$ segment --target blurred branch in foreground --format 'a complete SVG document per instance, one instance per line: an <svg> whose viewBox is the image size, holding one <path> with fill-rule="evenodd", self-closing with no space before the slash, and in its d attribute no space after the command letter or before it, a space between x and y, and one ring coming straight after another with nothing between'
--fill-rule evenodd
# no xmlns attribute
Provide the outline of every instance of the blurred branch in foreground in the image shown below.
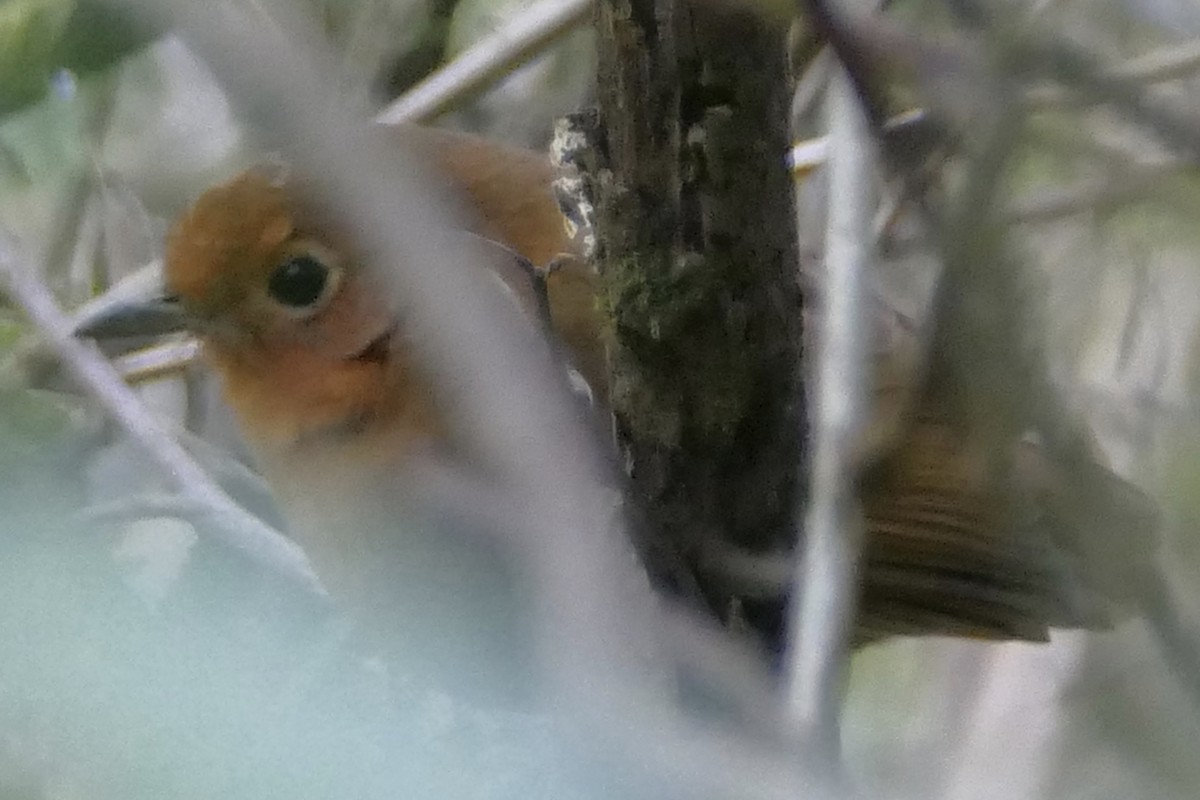
<svg viewBox="0 0 1200 800"><path fill-rule="evenodd" d="M787 693L792 713L819 748L834 759L840 748L839 716L857 601L856 588L863 537L862 511L857 496L856 442L860 441L869 422L870 402L867 278L871 268L874 201L873 147L867 122L846 76L838 75L831 86L831 122L830 207L825 258L825 324L811 338L816 342L815 389L811 396L812 461L803 543L798 547L789 622Z"/></svg>
<svg viewBox="0 0 1200 800"><path fill-rule="evenodd" d="M150 415L109 364L94 350L76 339L70 321L58 308L49 292L34 276L30 264L21 263L11 241L1 241L0 260L6 291L23 309L71 370L103 404L104 408L165 472L170 475L186 501L204 509L212 530L268 568L320 594L319 582L302 552L289 540L234 503L191 459L159 421Z"/></svg>

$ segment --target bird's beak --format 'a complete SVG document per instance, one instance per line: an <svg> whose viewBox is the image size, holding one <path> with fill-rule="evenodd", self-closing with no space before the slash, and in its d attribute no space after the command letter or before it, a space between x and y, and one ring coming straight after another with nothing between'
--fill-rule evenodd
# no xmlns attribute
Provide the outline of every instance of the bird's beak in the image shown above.
<svg viewBox="0 0 1200 800"><path fill-rule="evenodd" d="M105 292L74 310L71 315L73 330L77 336L93 339L123 377L132 384L175 374L198 359L200 344L192 337L168 336L185 330L188 321L180 305L165 293L160 266L152 263L120 281ZM18 356L17 364L31 387L56 391L73 391L77 388L71 378L63 373L57 357L40 344L34 343Z"/></svg>
<svg viewBox="0 0 1200 800"><path fill-rule="evenodd" d="M187 321L179 302L165 293L159 265L152 264L134 273L114 286L108 291L79 308L74 315L76 334L103 343L121 339L160 337L185 330Z"/></svg>
<svg viewBox="0 0 1200 800"><path fill-rule="evenodd" d="M138 302L126 301L111 306L102 312L81 320L75 329L76 335L103 342L118 339L148 337L157 337L186 330L186 319L178 302L171 297L163 296Z"/></svg>
<svg viewBox="0 0 1200 800"><path fill-rule="evenodd" d="M166 293L158 264L152 264L131 275L75 311L73 318L75 335L95 340L125 378L134 383L174 373L192 363L200 352L196 339L164 338L188 329L188 319L178 301Z"/></svg>

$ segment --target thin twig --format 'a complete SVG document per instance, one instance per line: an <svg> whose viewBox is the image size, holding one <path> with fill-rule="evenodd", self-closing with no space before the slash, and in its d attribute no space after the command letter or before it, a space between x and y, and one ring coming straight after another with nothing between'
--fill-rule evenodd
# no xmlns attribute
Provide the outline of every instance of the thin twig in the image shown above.
<svg viewBox="0 0 1200 800"><path fill-rule="evenodd" d="M1127 80L1146 83L1154 83L1190 77L1200 68L1200 40L1194 39L1178 45L1167 46L1133 58L1113 68L1110 73Z"/></svg>
<svg viewBox="0 0 1200 800"><path fill-rule="evenodd" d="M108 362L91 346L75 338L70 320L59 308L48 289L36 279L28 261L21 257L8 234L0 234L0 278L12 300L23 309L68 370L82 383L110 416L171 479L186 501L201 504L210 511L207 517L213 524L211 531L223 541L243 551L263 566L294 581L309 591L325 593L302 550L287 538L244 510L228 497L191 458L159 420L149 413Z"/></svg>
<svg viewBox="0 0 1200 800"><path fill-rule="evenodd" d="M980 86L1003 77L1045 78L1066 86L1085 103L1111 106L1142 129L1151 132L1164 146L1193 161L1200 159L1200 119L1185 102L1171 101L1143 90L1146 76L1168 75L1168 69L1153 70L1136 64L1126 72L1107 69L1100 56L1063 38L1032 29L1023 29L1006 44L1009 69L1001 77L981 59L978 45L965 38L942 37L936 40L879 16L828 16L840 29L840 45L861 66L869 58L880 66L913 72L918 88L931 110L951 120L975 119L991 106L981 100L981 91L990 93L996 86L981 90ZM981 34L994 35L999 22L986 22L990 13L973 0L963 0L958 4L975 10L970 19ZM1170 66L1182 71L1183 58ZM806 0L811 4L822 5L826 0Z"/></svg>
<svg viewBox="0 0 1200 800"><path fill-rule="evenodd" d="M1186 175L1187 164L1177 162L1128 168L1117 177L1080 181L1068 186L1038 190L1011 201L1008 208L1000 212L1000 220L1007 225L1047 225L1078 214L1109 213L1139 202L1170 199L1174 199L1168 190L1164 190L1163 182ZM897 236L885 231L887 252L894 257L904 256L926 245L926 240L920 233L907 231Z"/></svg>
<svg viewBox="0 0 1200 800"><path fill-rule="evenodd" d="M790 109L790 120L793 137L799 132L802 122L823 94L828 83L830 73L834 63L834 55L830 47L826 45L820 49L797 81Z"/></svg>
<svg viewBox="0 0 1200 800"><path fill-rule="evenodd" d="M195 526L207 524L211 518L211 507L191 497L173 493L147 493L87 506L75 517L84 525L105 524L123 524L155 517L170 517L186 521Z"/></svg>
<svg viewBox="0 0 1200 800"><path fill-rule="evenodd" d="M1167 665L1192 703L1200 710L1200 642L1197 638L1197 628L1186 613L1180 613L1186 607L1176 589L1163 573L1159 572L1154 577L1156 584L1151 590L1144 593L1144 610L1150 627Z"/></svg>
<svg viewBox="0 0 1200 800"><path fill-rule="evenodd" d="M97 210L93 200L96 184L92 169L80 168L71 175L61 208L49 238L50 246L45 262L53 269L67 268L69 295L73 299L88 295L96 282L95 257L101 234ZM103 140L109 129L116 103L118 81L115 76L105 75L93 83L93 92L75 99L86 108L84 124L85 142L90 151L96 149Z"/></svg>
<svg viewBox="0 0 1200 800"><path fill-rule="evenodd" d="M1140 127L1152 132L1160 142L1194 162L1200 161L1200 119L1186 103L1170 102L1144 91L1141 81L1105 68L1102 58L1089 49L1078 45L1061 36L1030 29L1006 33L1005 19L979 0L957 0L956 7L963 11L963 18L986 35L1004 37L1000 44L1006 50L1007 62L1014 69L1018 66L1030 74L1050 78L1064 85L1089 103L1110 105Z"/></svg>
<svg viewBox="0 0 1200 800"><path fill-rule="evenodd" d="M193 337L186 337L181 340L164 342L117 357L113 362L114 367L126 383L135 384L156 380L176 375L199 360L201 348L199 341Z"/></svg>
<svg viewBox="0 0 1200 800"><path fill-rule="evenodd" d="M1075 214L1105 211L1162 194L1161 185L1163 181L1185 174L1186 165L1177 163L1151 165L1123 171L1119 177L1086 181L1050 190L1042 190L1014 201L1002 216L1008 223L1047 223Z"/></svg>
<svg viewBox="0 0 1200 800"><path fill-rule="evenodd" d="M1180 45L1166 47L1129 59L1107 71L1107 75L1126 81L1150 85L1190 77L1200 70L1200 40L1192 40ZM829 53L826 47L797 83L796 101L793 106L793 120L806 113L825 79L824 72ZM828 137L816 137L796 143L795 149L805 155L802 162L805 169L813 169L823 163L828 145ZM1068 97L1068 93L1058 87L1040 87L1029 90L1026 97L1032 107L1039 108L1061 105Z"/></svg>
<svg viewBox="0 0 1200 800"><path fill-rule="evenodd" d="M1200 40L1190 40L1182 44L1164 47L1132 58L1108 70L1107 74L1112 77L1147 86L1190 77L1200 70ZM1069 94L1056 87L1044 87L1030 91L1028 101L1037 108L1062 104L1067 100Z"/></svg>
<svg viewBox="0 0 1200 800"><path fill-rule="evenodd" d="M826 261L827 281L825 327L817 334L816 388L810 400L813 444L809 498L803 525L804 541L795 576L794 598L789 613L789 650L787 656L787 700L793 720L832 756L838 752L838 721L846 657L855 607L856 567L862 536L862 523L855 496L856 477L850 453L867 414L868 311L867 279L873 209L873 144L868 123L847 75L841 71L831 86L832 146Z"/></svg>
<svg viewBox="0 0 1200 800"><path fill-rule="evenodd" d="M512 17L504 26L470 48L405 93L377 115L376 121L388 125L427 121L470 98L530 60L585 20L595 0L543 0L537 4Z"/></svg>

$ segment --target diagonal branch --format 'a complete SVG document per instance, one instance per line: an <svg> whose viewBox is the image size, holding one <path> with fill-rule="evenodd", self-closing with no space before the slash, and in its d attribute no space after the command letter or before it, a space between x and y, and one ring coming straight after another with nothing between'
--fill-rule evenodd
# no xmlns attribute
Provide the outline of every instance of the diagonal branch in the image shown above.
<svg viewBox="0 0 1200 800"><path fill-rule="evenodd" d="M398 98L376 116L376 121L386 125L428 121L478 93L530 60L584 21L591 10L594 0L544 0L512 17L504 26L470 48Z"/></svg>
<svg viewBox="0 0 1200 800"><path fill-rule="evenodd" d="M857 560L862 538L862 522L855 495L857 481L851 455L867 414L867 369L867 275L871 243L874 147L866 118L847 75L842 72L833 84L831 181L826 263L828 278L826 323L817 336L816 387L811 403L813 449L808 506L804 513L804 542L794 579L795 593L789 613L789 648L787 658L787 699L794 721L817 736L817 744L831 755L838 753L838 717L855 606Z"/></svg>
<svg viewBox="0 0 1200 800"><path fill-rule="evenodd" d="M244 552L261 565L292 580L307 590L320 594L324 592L303 551L286 537L240 507L197 465L162 423L149 413L108 362L92 347L75 338L70 320L58 307L48 288L34 277L29 264L19 253L8 234L0 235L0 279L13 302L22 308L66 367L88 390L110 416L174 482L185 501L203 506L208 512L205 517L213 523L212 531L224 542Z"/></svg>

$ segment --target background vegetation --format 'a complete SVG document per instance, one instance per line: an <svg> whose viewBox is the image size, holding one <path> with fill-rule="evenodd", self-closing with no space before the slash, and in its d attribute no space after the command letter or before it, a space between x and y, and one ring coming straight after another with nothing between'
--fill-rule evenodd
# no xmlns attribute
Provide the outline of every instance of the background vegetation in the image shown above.
<svg viewBox="0 0 1200 800"><path fill-rule="evenodd" d="M736 792L690 769L688 737L669 727L627 734L563 736L550 720L521 713L486 711L393 684L340 648L328 611L279 589L286 603L263 603L259 569L201 535L176 513L146 513L170 482L73 382L42 343L45 332L10 298L0 300L0 798L267 797L441 797L784 796L773 776L745 753L774 757L784 747L751 724L721 730L737 743L720 766L743 778ZM974 132L994 122L996 74L1010 76L1036 100L1021 129L1000 200L1008 233L1039 283L1030 326L1044 328L1051 378L1117 470L1150 492L1162 509L1161 563L1185 639L1200 640L1200 487L1196 341L1200 291L1196 260L1200 126L1164 133L1170 121L1191 122L1200 97L1200 10L1183 0L1034 0L982 4L998 20L973 25L970 4L904 0L884 16L900 33L868 49L880 75ZM5 268L29 267L65 308L74 309L159 256L166 223L207 185L262 156L259 134L241 120L204 64L171 27L146 15L68 0L3 0L0 9L0 216ZM1107 633L1058 632L1048 646L925 639L878 643L855 654L843 720L846 770L865 796L975 798L1187 798L1200 792L1200 676L1163 657L1154 626L1132 618ZM533 4L519 0L281 0L261 6L317 19L338 57L338 80L381 108ZM586 18L537 57L435 120L533 147L546 147L554 117L594 102L595 36ZM190 445L196 458L262 504L262 487L213 450L242 454L235 430L200 371L138 385L144 403L215 447ZM885 231L873 291L904 317L923 314L932 259L901 210ZM800 187L801 261L819 276L826 193L820 172ZM1086 55L1100 73L1126 82L1088 92L1061 59L1047 67L1029 54L1039 48ZM827 125L817 103L797 120L800 136L819 136ZM928 168L951 182L973 162L967 157L934 161ZM791 9L764 2L759 13L790 25ZM1027 47L1026 58L1001 54L1007 36ZM1096 90L1135 94L1097 104ZM790 762L802 784L808 768L799 754Z"/></svg>

